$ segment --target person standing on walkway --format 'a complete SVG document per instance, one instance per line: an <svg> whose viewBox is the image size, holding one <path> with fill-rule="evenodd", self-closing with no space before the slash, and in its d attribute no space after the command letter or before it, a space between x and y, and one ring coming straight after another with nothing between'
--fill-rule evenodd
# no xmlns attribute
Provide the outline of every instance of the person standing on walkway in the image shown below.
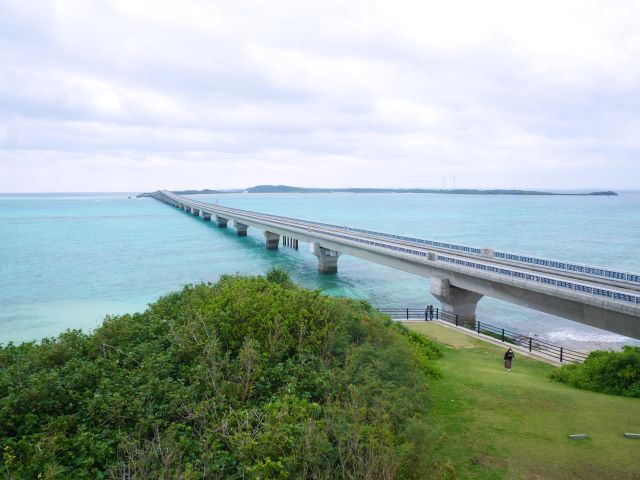
<svg viewBox="0 0 640 480"><path fill-rule="evenodd" d="M514 353L512 349L508 348L504 355L504 364L505 368L509 371L511 371L512 363L512 361L514 357Z"/></svg>

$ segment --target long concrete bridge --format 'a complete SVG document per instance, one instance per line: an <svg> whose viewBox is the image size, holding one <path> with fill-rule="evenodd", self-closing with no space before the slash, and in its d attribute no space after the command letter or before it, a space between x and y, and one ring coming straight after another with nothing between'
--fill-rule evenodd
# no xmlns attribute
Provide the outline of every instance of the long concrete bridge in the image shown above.
<svg viewBox="0 0 640 480"><path fill-rule="evenodd" d="M297 248L300 241L310 243L311 251L318 259L318 271L326 273L336 273L340 254L347 254L430 279L431 293L441 302L443 311L474 319L478 301L485 295L637 339L640 339L640 274L503 252L397 235L224 207L191 199L165 191L158 191L147 195L209 221L215 221L219 227L226 228L231 221L239 236L246 236L249 227L264 231L266 249L277 249L281 243Z"/></svg>

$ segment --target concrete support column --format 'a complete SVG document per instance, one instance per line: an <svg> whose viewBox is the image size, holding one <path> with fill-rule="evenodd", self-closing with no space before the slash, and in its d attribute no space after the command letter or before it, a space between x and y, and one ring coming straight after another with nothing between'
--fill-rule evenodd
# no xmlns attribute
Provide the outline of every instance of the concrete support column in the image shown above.
<svg viewBox="0 0 640 480"><path fill-rule="evenodd" d="M192 212L194 216L199 216L200 212L198 209L192 209Z"/></svg>
<svg viewBox="0 0 640 480"><path fill-rule="evenodd" d="M266 248L270 250L274 250L278 249L279 244L280 240L280 235L276 233L265 231L264 234L266 242Z"/></svg>
<svg viewBox="0 0 640 480"><path fill-rule="evenodd" d="M211 219L211 214L210 214L203 212L203 217L204 221L210 221Z"/></svg>
<svg viewBox="0 0 640 480"><path fill-rule="evenodd" d="M227 218L222 217L218 215L216 215L216 220L219 228L227 228L228 220Z"/></svg>
<svg viewBox="0 0 640 480"><path fill-rule="evenodd" d="M234 226L236 229L238 237L239 236L247 236L248 225L243 224L239 222L236 220L234 220Z"/></svg>
<svg viewBox="0 0 640 480"><path fill-rule="evenodd" d="M325 248L314 242L311 245L311 250L314 255L318 258L318 271L322 273L337 273L338 269L337 265L340 252L339 252Z"/></svg>
<svg viewBox="0 0 640 480"><path fill-rule="evenodd" d="M186 205L185 206L185 211L187 212L191 212L191 207Z"/></svg>
<svg viewBox="0 0 640 480"><path fill-rule="evenodd" d="M298 250L299 241L297 239L287 236L282 236L282 244L283 246L287 246L292 248Z"/></svg>
<svg viewBox="0 0 640 480"><path fill-rule="evenodd" d="M430 280L430 286L431 294L437 298L441 303L442 311L462 317L475 320L476 316L476 308L479 301L484 295L450 285L450 281L445 278L432 277Z"/></svg>

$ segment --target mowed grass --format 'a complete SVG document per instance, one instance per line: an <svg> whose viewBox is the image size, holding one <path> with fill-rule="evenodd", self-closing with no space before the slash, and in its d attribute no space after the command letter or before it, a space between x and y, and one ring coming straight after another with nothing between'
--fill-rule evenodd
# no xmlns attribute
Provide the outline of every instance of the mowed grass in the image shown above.
<svg viewBox="0 0 640 480"><path fill-rule="evenodd" d="M624 398L575 389L548 379L553 366L516 354L512 371L508 373L503 366L503 349L434 323L407 323L408 327L433 339L443 345L443 357L438 362L444 374L443 378L432 382L432 413L439 427L440 442L437 446L439 457L450 460L459 479L604 479L612 480L640 479L640 440L625 439L623 432L640 432L640 399ZM568 435L586 432L591 437L586 440L569 440Z"/></svg>

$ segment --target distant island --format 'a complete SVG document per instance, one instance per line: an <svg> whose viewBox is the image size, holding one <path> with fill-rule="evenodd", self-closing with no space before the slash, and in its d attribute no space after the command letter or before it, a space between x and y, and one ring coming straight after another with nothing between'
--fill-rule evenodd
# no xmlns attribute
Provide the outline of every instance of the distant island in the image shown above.
<svg viewBox="0 0 640 480"><path fill-rule="evenodd" d="M174 193L181 195L209 194L246 193L419 193L442 194L483 195L514 195L563 196L617 196L618 194L612 191L600 191L585 193L568 193L525 190L505 189L437 189L415 188L310 188L281 185L257 185L257 186L241 189L213 190L214 189L191 190L174 191ZM138 196L147 196L147 194L142 194Z"/></svg>

